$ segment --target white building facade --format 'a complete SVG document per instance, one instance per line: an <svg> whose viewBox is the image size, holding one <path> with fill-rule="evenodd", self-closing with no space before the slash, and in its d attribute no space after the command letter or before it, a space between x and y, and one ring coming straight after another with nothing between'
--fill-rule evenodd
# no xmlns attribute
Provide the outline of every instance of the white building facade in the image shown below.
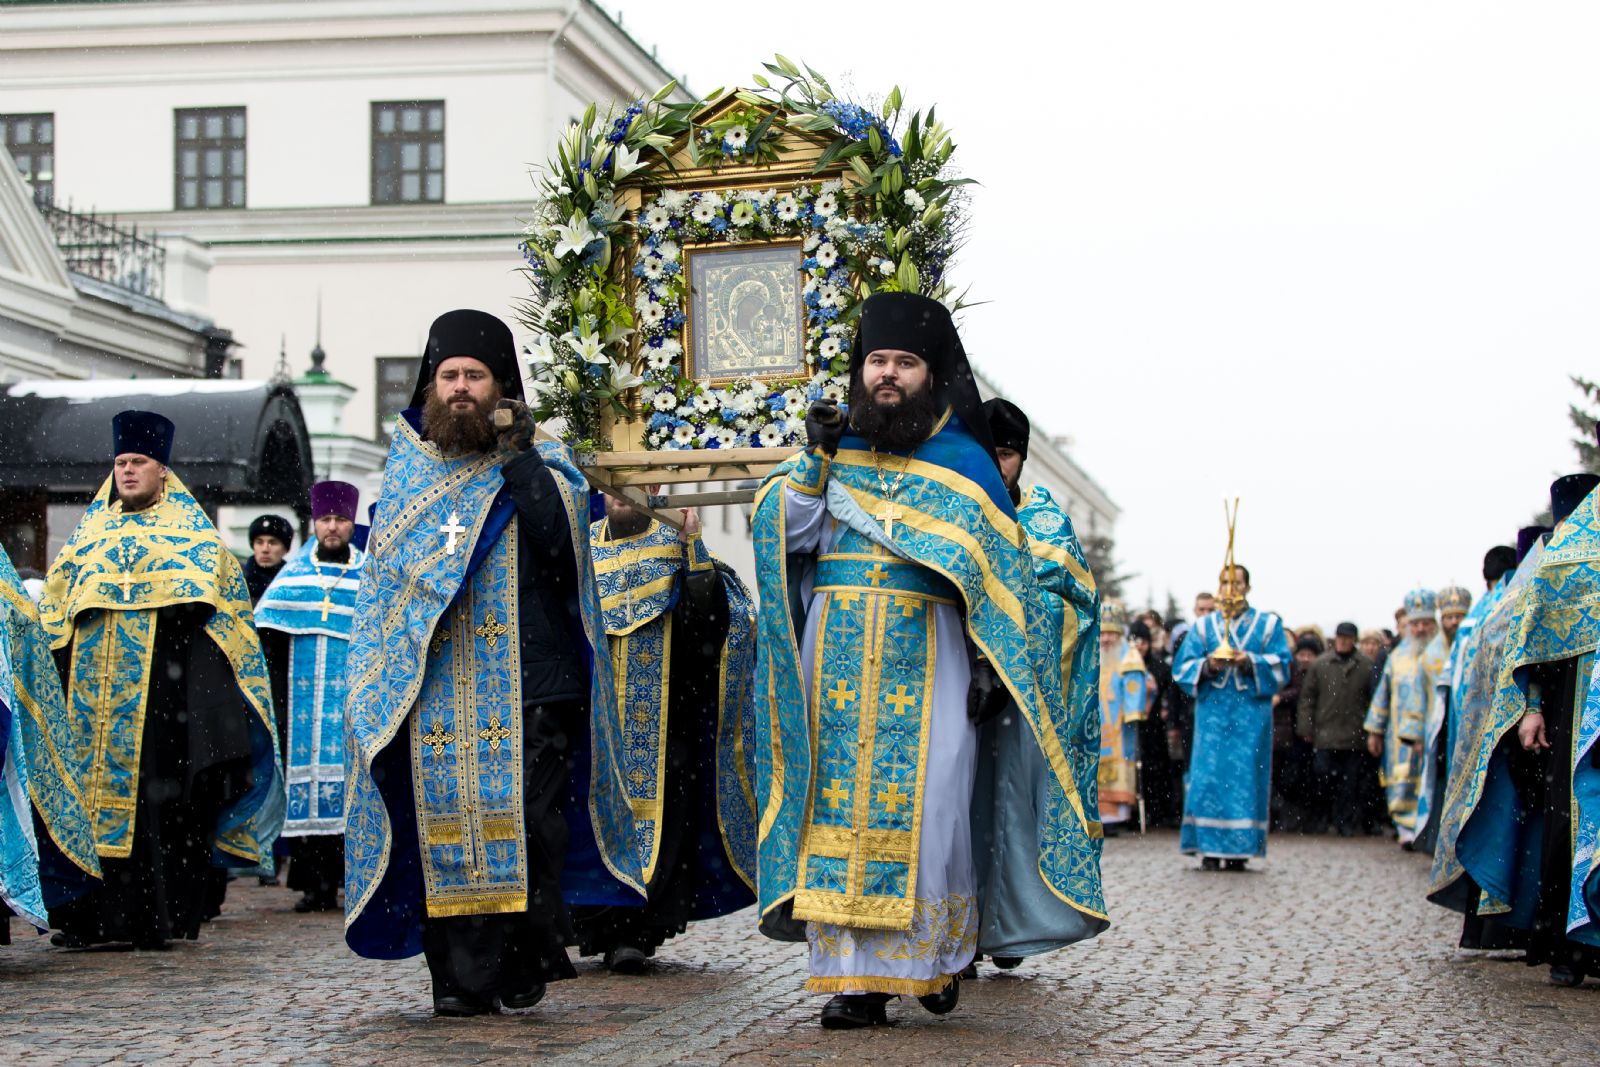
<svg viewBox="0 0 1600 1067"><path fill-rule="evenodd" d="M510 320L527 293L518 243L534 187L528 172L547 157L557 134L593 101L626 100L658 88L672 77L592 2L564 0L155 0L148 2L0 5L0 138L28 140L10 146L22 169L58 203L95 209L148 232L192 238L211 255L210 315L233 330L245 378L270 377L285 339L297 372L314 343L319 296L327 372L357 391L343 414L345 433L374 436L405 398L431 317L454 307L478 307Z"/></svg>

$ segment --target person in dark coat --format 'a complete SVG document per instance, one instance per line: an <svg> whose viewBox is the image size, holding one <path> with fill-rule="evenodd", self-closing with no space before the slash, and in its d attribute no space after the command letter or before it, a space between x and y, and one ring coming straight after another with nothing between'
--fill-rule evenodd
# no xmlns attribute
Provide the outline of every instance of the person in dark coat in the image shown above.
<svg viewBox="0 0 1600 1067"><path fill-rule="evenodd" d="M1312 819L1319 828L1330 826L1341 836L1354 836L1362 829L1366 778L1374 774L1365 751L1363 724L1373 693L1372 659L1357 649L1357 627L1345 621L1336 628L1332 649L1319 656L1307 671L1299 689L1295 719L1297 736L1312 747Z"/></svg>

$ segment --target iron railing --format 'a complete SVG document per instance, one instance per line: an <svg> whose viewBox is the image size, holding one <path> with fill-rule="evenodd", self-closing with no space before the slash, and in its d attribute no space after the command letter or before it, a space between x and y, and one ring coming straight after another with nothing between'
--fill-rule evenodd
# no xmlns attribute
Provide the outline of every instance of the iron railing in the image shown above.
<svg viewBox="0 0 1600 1067"><path fill-rule="evenodd" d="M114 218L81 213L51 204L40 204L39 208L50 229L69 270L159 301L163 299L166 249L155 240L140 236L137 227L127 229L117 226Z"/></svg>

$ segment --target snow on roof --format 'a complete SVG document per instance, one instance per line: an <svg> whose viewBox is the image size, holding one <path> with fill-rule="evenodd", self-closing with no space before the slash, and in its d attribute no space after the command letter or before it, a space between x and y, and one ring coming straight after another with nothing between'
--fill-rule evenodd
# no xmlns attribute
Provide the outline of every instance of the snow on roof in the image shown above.
<svg viewBox="0 0 1600 1067"><path fill-rule="evenodd" d="M9 396L86 401L124 396L174 396L192 394L222 394L247 392L260 389L264 382L238 379L151 379L44 380L24 381L12 384L8 390Z"/></svg>

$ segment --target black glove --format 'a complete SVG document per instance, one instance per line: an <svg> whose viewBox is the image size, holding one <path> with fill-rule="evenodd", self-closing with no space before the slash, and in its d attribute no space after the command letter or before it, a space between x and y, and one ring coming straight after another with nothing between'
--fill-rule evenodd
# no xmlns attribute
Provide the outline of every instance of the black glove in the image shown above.
<svg viewBox="0 0 1600 1067"><path fill-rule="evenodd" d="M967 711L969 720L975 725L980 725L996 717L1003 711L1010 699L1009 692L987 659L980 658L974 662L969 686Z"/></svg>
<svg viewBox="0 0 1600 1067"><path fill-rule="evenodd" d="M811 405L805 418L808 446L813 450L832 456L836 454L844 429L844 419L837 406L832 401L818 400Z"/></svg>
<svg viewBox="0 0 1600 1067"><path fill-rule="evenodd" d="M690 608L704 614L710 609L714 597L721 589L720 575L714 570L687 573L684 580L684 594Z"/></svg>
<svg viewBox="0 0 1600 1067"><path fill-rule="evenodd" d="M534 443L537 425L531 409L526 404L513 399L505 398L500 400L492 414L492 422L497 434L497 442L500 450L520 453L530 451Z"/></svg>

